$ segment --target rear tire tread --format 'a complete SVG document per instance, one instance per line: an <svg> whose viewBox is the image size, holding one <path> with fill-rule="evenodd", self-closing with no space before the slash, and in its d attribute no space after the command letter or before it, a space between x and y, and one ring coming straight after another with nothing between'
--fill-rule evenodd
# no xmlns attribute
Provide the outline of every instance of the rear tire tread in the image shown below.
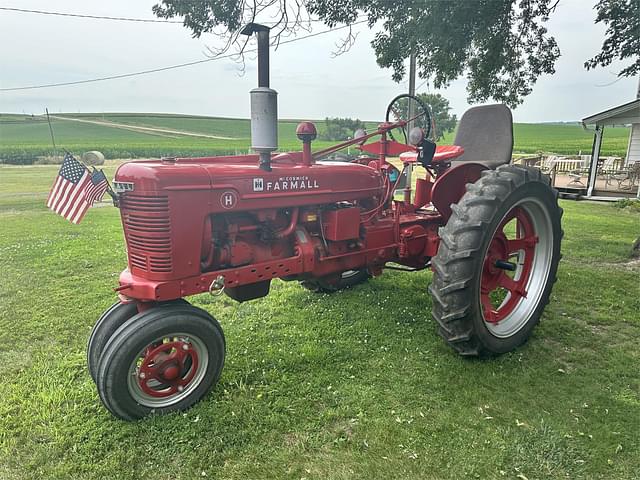
<svg viewBox="0 0 640 480"><path fill-rule="evenodd" d="M495 216L510 194L527 183L534 182L542 183L553 199L553 203L561 216L563 211L557 204L557 191L549 187L551 180L537 169L511 165L504 165L495 170L482 171L481 177L477 182L468 186L466 192L457 204L451 205L452 214L445 226L440 229L441 242L436 256L432 257L433 280L429 288L433 301L432 315L438 326L438 332L451 347L462 356L482 357L501 353L488 348L476 330L473 319L478 313L472 302L475 296L464 291L468 289L475 288L473 284L476 277L477 257L481 255L484 235ZM560 255L557 255L552 264L549 282L552 286L556 280L556 270ZM549 287L538 303L544 306L549 302L551 289ZM538 315L527 328L531 328L541 320ZM457 241L463 234L467 240L466 244ZM467 249L459 250L462 243ZM560 230L560 240L564 233Z"/></svg>

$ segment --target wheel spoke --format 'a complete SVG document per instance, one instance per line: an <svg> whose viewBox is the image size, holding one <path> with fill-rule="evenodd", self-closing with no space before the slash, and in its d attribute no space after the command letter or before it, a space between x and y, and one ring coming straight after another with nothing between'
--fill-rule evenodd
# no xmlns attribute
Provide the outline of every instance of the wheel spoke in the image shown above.
<svg viewBox="0 0 640 480"><path fill-rule="evenodd" d="M496 313L491 302L491 300L488 294L481 294L481 301L483 309L484 318L486 322L491 323L496 323Z"/></svg>
<svg viewBox="0 0 640 480"><path fill-rule="evenodd" d="M146 384L149 380L154 379L162 383L162 379L159 377L160 371L157 365L152 365L154 366L148 365L145 361L141 366L139 370L138 377L142 383Z"/></svg>
<svg viewBox="0 0 640 480"><path fill-rule="evenodd" d="M506 289L512 294L527 298L527 293L523 286L521 282L515 280L503 273L500 277L498 284L502 287Z"/></svg>
<svg viewBox="0 0 640 480"><path fill-rule="evenodd" d="M177 342L173 352L172 353L169 358L178 362L182 366L190 354L191 347L189 344L181 342Z"/></svg>
<svg viewBox="0 0 640 480"><path fill-rule="evenodd" d="M525 250L536 245L539 240L537 236L532 235L527 237L515 239L508 239L507 242L509 253L515 253L520 250Z"/></svg>

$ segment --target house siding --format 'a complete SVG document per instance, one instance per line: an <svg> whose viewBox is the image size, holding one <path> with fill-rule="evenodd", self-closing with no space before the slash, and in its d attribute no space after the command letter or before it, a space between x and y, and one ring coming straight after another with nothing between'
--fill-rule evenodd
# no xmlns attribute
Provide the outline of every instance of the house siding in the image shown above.
<svg viewBox="0 0 640 480"><path fill-rule="evenodd" d="M640 123L636 123L632 125L630 137L626 163L640 162Z"/></svg>

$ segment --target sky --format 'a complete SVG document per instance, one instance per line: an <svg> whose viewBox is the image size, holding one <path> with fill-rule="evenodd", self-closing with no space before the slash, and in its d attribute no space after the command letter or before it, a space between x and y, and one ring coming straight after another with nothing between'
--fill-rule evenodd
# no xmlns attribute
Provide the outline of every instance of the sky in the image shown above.
<svg viewBox="0 0 640 480"><path fill-rule="evenodd" d="M72 18L0 11L0 87L5 88L80 80L162 67L206 58L208 45L216 45L216 39L209 34L195 40L181 24L149 24ZM257 85L255 58L248 57L245 75L233 60L225 59L175 70L129 78L81 85L12 92L0 92L0 112L41 114L46 107L51 112L159 112L248 118L250 108L248 91ZM370 42L376 32L365 25L353 27L358 34L356 43L346 54L336 57L332 55L345 30L328 33L282 46L271 53L271 87L279 92L279 117L317 119L338 116L382 121L388 100L408 89L406 82L396 83L391 80L391 71L377 66ZM605 26L595 24L594 0L560 0L557 10L548 23L549 32L556 37L562 55L556 65L556 73L539 78L533 92L513 113L516 122L575 121L615 105L633 100L638 86L638 78L627 78L616 81L620 63L587 72L582 63L599 51L604 38ZM0 7L8 7L96 15L154 18L151 9L155 0L56 0L0 0ZM438 92L449 99L454 113L461 115L467 108L466 81L463 77L440 91L424 85L418 92ZM329 28L318 23L313 25L313 33Z"/></svg>

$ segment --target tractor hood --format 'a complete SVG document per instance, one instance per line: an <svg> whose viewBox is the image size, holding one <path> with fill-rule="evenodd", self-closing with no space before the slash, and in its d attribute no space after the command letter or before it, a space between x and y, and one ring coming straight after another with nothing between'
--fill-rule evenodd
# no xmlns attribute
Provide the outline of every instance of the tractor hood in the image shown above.
<svg viewBox="0 0 640 480"><path fill-rule="evenodd" d="M297 152L275 155L272 159L272 170L268 172L258 168L258 155L194 158L135 161L121 165L116 172L114 183L115 191L126 194L149 196L167 195L171 192L201 192L207 190L211 192L208 196L212 212L219 211L290 207L370 198L382 194L383 182L380 173L374 169L363 165L340 162L319 162L307 167L301 163L301 154Z"/></svg>

